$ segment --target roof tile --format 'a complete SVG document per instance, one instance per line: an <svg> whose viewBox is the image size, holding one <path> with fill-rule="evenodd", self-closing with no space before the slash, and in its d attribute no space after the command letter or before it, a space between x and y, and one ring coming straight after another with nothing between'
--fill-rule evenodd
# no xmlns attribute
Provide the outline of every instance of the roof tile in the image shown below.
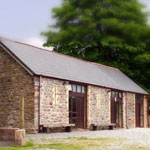
<svg viewBox="0 0 150 150"><path fill-rule="evenodd" d="M118 69L116 68L111 67L99 64L78 59L71 56L66 56L66 55L44 49L18 42L2 38L0 38L0 40L8 49L10 51L20 60L31 70L36 74L39 75L67 80L79 82L95 85L100 86L126 91L134 92L136 93L147 94L147 92L145 91L134 82L130 79Z"/></svg>

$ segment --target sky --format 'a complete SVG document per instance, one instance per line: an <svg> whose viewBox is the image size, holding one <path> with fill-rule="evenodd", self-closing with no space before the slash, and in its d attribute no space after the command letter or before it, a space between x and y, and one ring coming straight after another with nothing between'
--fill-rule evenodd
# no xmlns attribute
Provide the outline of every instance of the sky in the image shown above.
<svg viewBox="0 0 150 150"><path fill-rule="evenodd" d="M1 17L0 26L0 36L11 39L19 41L38 46L41 46L45 40L40 34L43 31L47 31L49 25L54 23L55 22L52 16L51 12L52 8L56 7L61 5L61 0L0 0L0 19Z"/></svg>
<svg viewBox="0 0 150 150"><path fill-rule="evenodd" d="M39 34L43 31L47 31L48 30L48 26L55 23L55 21L52 17L52 13L51 12L52 8L57 7L61 5L62 0L0 0L0 19L1 17L0 26L0 36L11 39L19 41L33 45L41 47L44 42L46 39L42 36ZM150 0L138 0L140 1L146 5L146 10L150 11Z"/></svg>

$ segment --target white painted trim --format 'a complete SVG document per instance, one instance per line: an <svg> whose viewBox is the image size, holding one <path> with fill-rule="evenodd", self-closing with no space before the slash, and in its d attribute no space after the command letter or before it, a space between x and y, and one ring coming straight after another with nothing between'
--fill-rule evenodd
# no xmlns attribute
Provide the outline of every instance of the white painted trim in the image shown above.
<svg viewBox="0 0 150 150"><path fill-rule="evenodd" d="M10 51L6 49L8 48L5 48L0 42L0 46L13 58L20 66L21 64L21 68L22 66L29 74L33 76L33 73L26 67L17 59L9 52Z"/></svg>

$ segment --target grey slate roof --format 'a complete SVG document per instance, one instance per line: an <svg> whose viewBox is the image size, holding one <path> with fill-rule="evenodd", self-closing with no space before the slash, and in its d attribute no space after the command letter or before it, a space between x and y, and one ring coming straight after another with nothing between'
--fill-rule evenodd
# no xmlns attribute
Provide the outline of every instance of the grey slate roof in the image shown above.
<svg viewBox="0 0 150 150"><path fill-rule="evenodd" d="M126 91L144 94L149 94L146 92L130 79L118 69L109 67L102 65L89 62L81 60L68 56L63 55L55 52L51 52L47 50L42 49L28 45L21 43L9 40L2 38L0 38L1 43L8 49L31 70L32 70L34 74L39 75L50 77L53 77L61 79L79 82L95 85Z"/></svg>

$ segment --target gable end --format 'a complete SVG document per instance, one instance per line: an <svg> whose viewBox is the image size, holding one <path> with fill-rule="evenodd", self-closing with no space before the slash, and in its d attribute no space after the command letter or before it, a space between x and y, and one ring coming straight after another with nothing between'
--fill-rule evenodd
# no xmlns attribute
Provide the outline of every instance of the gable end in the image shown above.
<svg viewBox="0 0 150 150"><path fill-rule="evenodd" d="M31 75L32 75L35 73L25 65L22 61L9 50L5 45L0 42L0 48L2 48L8 55L9 53L9 57L10 55L17 63Z"/></svg>

